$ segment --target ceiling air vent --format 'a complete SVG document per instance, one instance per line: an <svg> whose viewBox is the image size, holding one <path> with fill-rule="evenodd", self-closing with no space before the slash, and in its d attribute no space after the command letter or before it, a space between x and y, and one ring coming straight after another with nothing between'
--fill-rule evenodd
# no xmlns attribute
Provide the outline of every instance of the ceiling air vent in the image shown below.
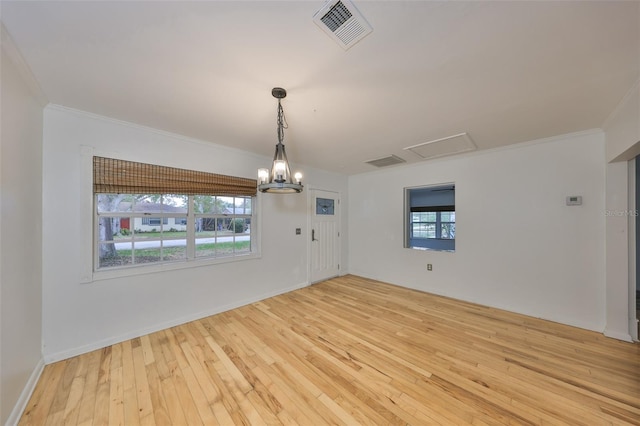
<svg viewBox="0 0 640 426"><path fill-rule="evenodd" d="M475 150L476 146L467 133L461 133L456 135L434 140L416 145L404 148L404 150L410 151L417 155L423 159L435 158Z"/></svg>
<svg viewBox="0 0 640 426"><path fill-rule="evenodd" d="M313 21L336 42L346 50L351 47L367 35L372 32L372 28L349 0L334 0L328 2L319 10L314 14Z"/></svg>
<svg viewBox="0 0 640 426"><path fill-rule="evenodd" d="M365 163L372 165L376 167L385 167L402 163L407 162L401 158L394 155L389 155L389 156L376 159L367 161Z"/></svg>

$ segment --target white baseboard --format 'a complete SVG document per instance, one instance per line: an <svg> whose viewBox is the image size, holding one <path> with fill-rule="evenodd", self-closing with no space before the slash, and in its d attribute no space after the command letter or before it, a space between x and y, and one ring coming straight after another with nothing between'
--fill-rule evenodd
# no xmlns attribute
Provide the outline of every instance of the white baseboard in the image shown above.
<svg viewBox="0 0 640 426"><path fill-rule="evenodd" d="M5 426L13 426L17 425L25 409L43 371L45 364L44 358L41 358L36 365L22 391L16 403L5 424Z"/></svg>
<svg viewBox="0 0 640 426"><path fill-rule="evenodd" d="M606 337L612 338L628 342L633 342L633 340L630 334L622 332L605 330L603 333Z"/></svg>
<svg viewBox="0 0 640 426"><path fill-rule="evenodd" d="M310 285L306 282L297 285L267 293L261 295L220 306L215 307L209 310L199 312L175 319L132 331L121 335L104 339L71 349L44 355L44 362L48 364L100 349L104 348L111 345L159 331L230 310L302 288Z"/></svg>

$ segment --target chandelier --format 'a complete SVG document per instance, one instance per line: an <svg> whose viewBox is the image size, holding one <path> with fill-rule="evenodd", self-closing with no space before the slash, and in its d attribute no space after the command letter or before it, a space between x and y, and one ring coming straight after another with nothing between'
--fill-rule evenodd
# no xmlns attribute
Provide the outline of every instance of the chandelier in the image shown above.
<svg viewBox="0 0 640 426"><path fill-rule="evenodd" d="M272 89L272 95L278 99L277 122L277 129L278 141L271 169L261 168L258 171L258 190L262 192L277 193L299 193L303 191L303 186L301 182L302 176L301 172L296 172L292 179L289 165L285 151L285 147L282 142L284 138L284 129L287 128L286 121L281 103L281 99L286 98L286 90L282 88L277 87Z"/></svg>

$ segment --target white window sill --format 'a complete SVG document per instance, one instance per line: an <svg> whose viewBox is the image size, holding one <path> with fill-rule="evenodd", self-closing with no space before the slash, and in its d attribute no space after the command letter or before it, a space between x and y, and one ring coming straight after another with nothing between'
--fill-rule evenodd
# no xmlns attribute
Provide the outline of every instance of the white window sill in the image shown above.
<svg viewBox="0 0 640 426"><path fill-rule="evenodd" d="M178 261L162 263L150 265L140 265L94 271L92 275L92 279L86 283L97 281L113 279L140 275L151 274L168 271L199 267L203 267L234 262L257 259L262 256L258 253L222 258L195 259L184 261Z"/></svg>

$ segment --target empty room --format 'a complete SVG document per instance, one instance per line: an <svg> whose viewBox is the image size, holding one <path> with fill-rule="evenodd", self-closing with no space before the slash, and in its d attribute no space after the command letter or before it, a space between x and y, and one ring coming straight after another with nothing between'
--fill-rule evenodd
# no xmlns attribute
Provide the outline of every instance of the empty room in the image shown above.
<svg viewBox="0 0 640 426"><path fill-rule="evenodd" d="M640 57L640 2L632 1L138 1L1 1L0 119L0 425L384 425L640 425L640 347L638 342L640 291Z"/></svg>

